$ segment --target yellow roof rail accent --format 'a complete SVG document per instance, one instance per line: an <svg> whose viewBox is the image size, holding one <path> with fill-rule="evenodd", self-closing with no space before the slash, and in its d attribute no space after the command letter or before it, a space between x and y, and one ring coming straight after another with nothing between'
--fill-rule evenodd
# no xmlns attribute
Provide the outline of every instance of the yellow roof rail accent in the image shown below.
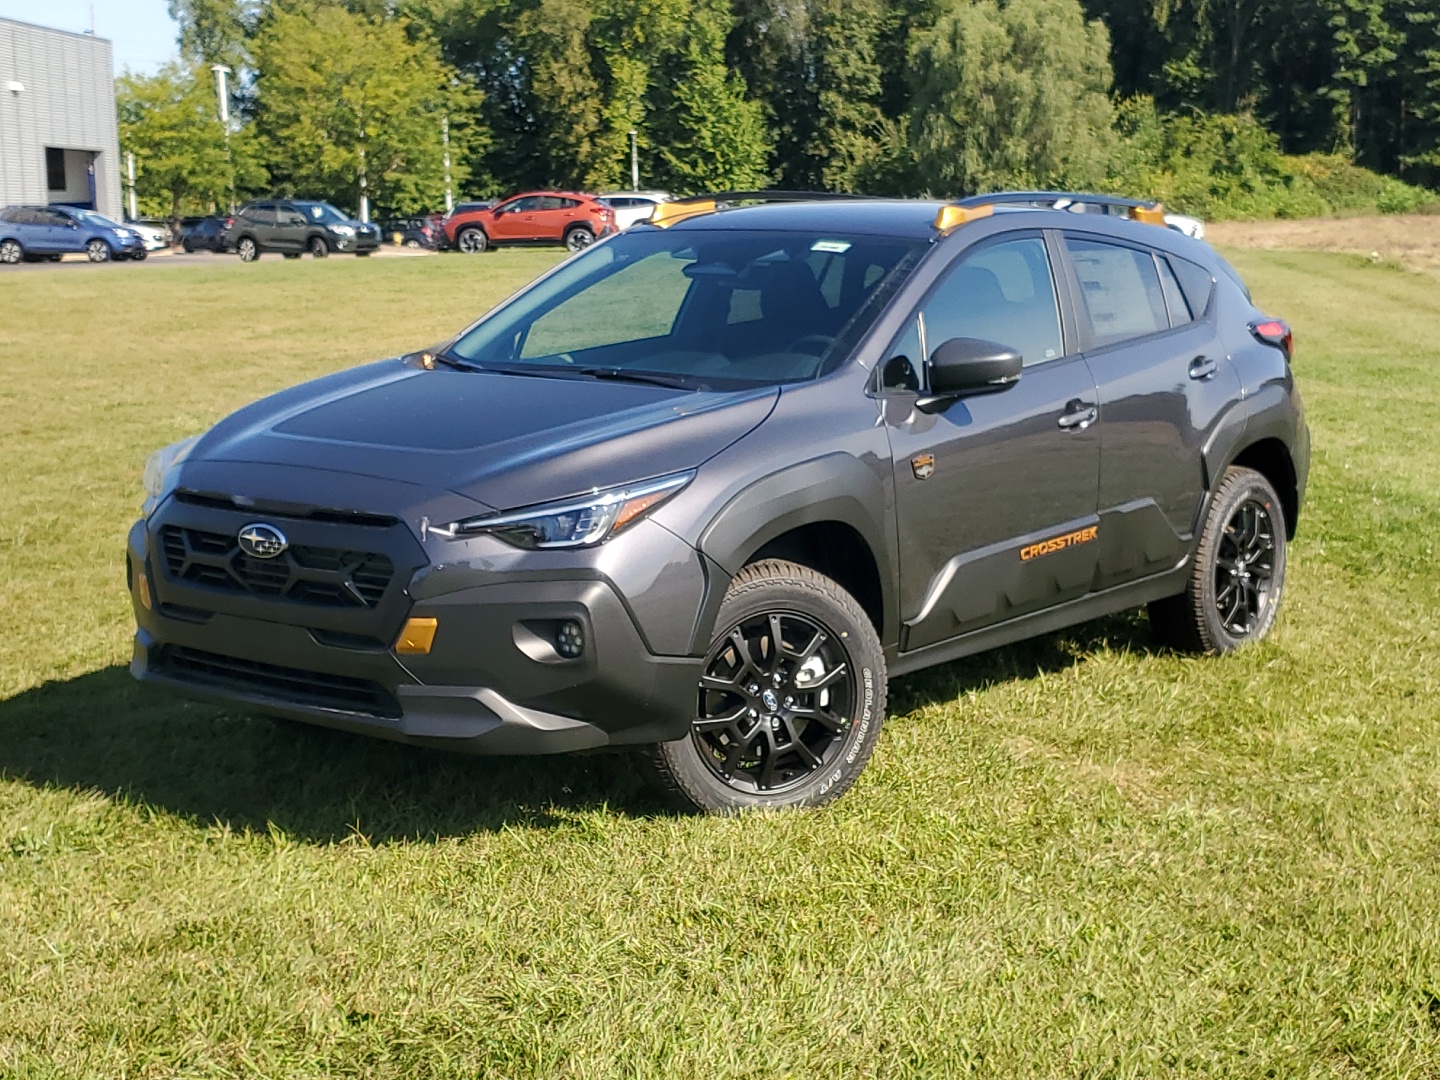
<svg viewBox="0 0 1440 1080"><path fill-rule="evenodd" d="M715 212L717 208L714 200L704 200L700 201L680 201L659 203L654 208L649 219L650 224L660 227L667 227L687 218Z"/></svg>
<svg viewBox="0 0 1440 1080"><path fill-rule="evenodd" d="M1131 208L1129 216L1132 220L1146 224L1165 226L1164 208L1161 203L1157 202L1149 206L1139 206Z"/></svg>
<svg viewBox="0 0 1440 1080"><path fill-rule="evenodd" d="M992 205L987 204L979 206L965 207L950 205L942 206L935 217L934 227L941 232L947 232L960 226L992 215L995 209Z"/></svg>

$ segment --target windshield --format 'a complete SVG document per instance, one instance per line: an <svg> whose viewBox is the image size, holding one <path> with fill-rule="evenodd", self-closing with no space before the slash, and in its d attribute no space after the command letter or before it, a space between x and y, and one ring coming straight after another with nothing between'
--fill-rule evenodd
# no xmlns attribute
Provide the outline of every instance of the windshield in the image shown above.
<svg viewBox="0 0 1440 1080"><path fill-rule="evenodd" d="M649 378L695 389L754 387L809 380L834 369L862 337L928 246L923 240L834 234L730 231L646 231L622 235L579 256L473 328L450 347L448 356L483 367L537 374Z"/></svg>
<svg viewBox="0 0 1440 1080"><path fill-rule="evenodd" d="M324 224L339 224L348 222L350 218L329 203L300 203L296 206L309 220Z"/></svg>
<svg viewBox="0 0 1440 1080"><path fill-rule="evenodd" d="M120 228L119 224L98 213L86 210L77 210L73 213L82 221L93 226L109 228Z"/></svg>

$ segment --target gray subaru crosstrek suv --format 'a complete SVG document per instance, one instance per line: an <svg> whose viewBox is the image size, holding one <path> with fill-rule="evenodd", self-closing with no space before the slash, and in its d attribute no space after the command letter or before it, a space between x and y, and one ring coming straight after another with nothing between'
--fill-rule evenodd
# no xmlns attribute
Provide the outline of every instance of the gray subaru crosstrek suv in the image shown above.
<svg viewBox="0 0 1440 1080"><path fill-rule="evenodd" d="M1272 629L1307 473L1309 440L1290 366L1290 328L1256 309L1238 275L1207 245L1159 226L1159 207L1096 196L1020 192L948 203L731 194L667 204L645 223L567 260L439 348L336 373L249 405L198 437L156 453L147 466L145 514L129 533L127 571L137 622L132 670L138 679L198 699L411 743L478 753L534 754L614 748L642 749L664 788L684 805L708 811L819 804L844 792L869 759L884 717L887 678L1119 610L1148 605L1154 630L1169 646L1222 654Z"/></svg>

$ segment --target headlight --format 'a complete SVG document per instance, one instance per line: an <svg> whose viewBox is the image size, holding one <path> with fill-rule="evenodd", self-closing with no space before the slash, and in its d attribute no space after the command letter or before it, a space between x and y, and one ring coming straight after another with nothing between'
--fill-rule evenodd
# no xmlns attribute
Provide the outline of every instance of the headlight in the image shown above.
<svg viewBox="0 0 1440 1080"><path fill-rule="evenodd" d="M339 236L355 236L355 229L351 226L339 224L333 224L328 226L328 230Z"/></svg>
<svg viewBox="0 0 1440 1080"><path fill-rule="evenodd" d="M529 549L571 548L599 544L641 518L683 488L695 476L694 469L686 472L597 492L592 495L533 507L518 511L463 520L445 528L429 530L452 540L488 533L517 547Z"/></svg>
<svg viewBox="0 0 1440 1080"><path fill-rule="evenodd" d="M146 517L173 487L177 477L178 467L188 456L200 436L193 436L153 452L146 461L143 482L145 492L144 513Z"/></svg>

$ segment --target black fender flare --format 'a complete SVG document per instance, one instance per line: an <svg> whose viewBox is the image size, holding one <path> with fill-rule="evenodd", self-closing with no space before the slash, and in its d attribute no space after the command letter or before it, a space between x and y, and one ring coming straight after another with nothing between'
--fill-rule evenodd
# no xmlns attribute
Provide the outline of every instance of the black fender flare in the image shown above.
<svg viewBox="0 0 1440 1080"><path fill-rule="evenodd" d="M879 575L883 615L882 644L895 635L895 572L886 527L888 498L880 477L851 454L835 452L792 465L755 480L728 500L701 533L696 546L703 557L707 583L692 642L693 652L703 653L708 649L720 606L731 578L766 544L800 526L836 521L853 529L869 549Z"/></svg>
<svg viewBox="0 0 1440 1080"><path fill-rule="evenodd" d="M1277 383L1268 383L1227 411L1215 426L1201 451L1206 491L1212 494L1229 466L1249 447L1264 440L1273 439L1284 445L1290 455L1292 468L1296 468L1295 454L1300 428L1300 417L1285 387ZM1209 506L1208 496L1197 512L1202 519Z"/></svg>

